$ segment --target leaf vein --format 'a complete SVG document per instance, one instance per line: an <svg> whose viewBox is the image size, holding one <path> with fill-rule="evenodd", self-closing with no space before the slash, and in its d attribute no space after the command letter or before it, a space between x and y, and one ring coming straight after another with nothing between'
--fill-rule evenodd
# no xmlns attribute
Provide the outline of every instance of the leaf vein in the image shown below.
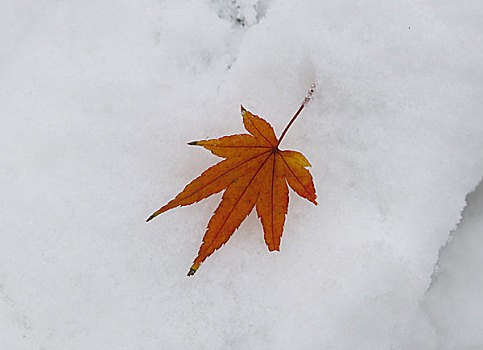
<svg viewBox="0 0 483 350"><path fill-rule="evenodd" d="M281 153L280 156L284 162L285 164L292 174L304 189L309 197L311 194L311 190L310 192L307 188L301 181L293 171L288 164L282 155Z"/></svg>
<svg viewBox="0 0 483 350"><path fill-rule="evenodd" d="M179 202L188 198L192 196L196 193L200 191L216 181L220 178L235 170L241 166L265 154L269 152L270 151L266 151L242 162L231 169L228 170L209 182L200 188L186 196L179 199L179 200L176 201Z"/></svg>
<svg viewBox="0 0 483 350"><path fill-rule="evenodd" d="M223 228L226 223L231 216L234 210L237 206L241 199L244 195L259 172L263 166L270 157L271 153L262 163L248 183L244 189L241 194L237 199L235 203L225 219L215 235L205 250L205 252L209 251L209 250L213 244Z"/></svg>

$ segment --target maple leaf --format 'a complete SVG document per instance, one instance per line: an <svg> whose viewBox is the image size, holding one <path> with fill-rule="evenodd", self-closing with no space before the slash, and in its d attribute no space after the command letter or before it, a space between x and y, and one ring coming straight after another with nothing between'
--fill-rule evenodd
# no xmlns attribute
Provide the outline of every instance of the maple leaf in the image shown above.
<svg viewBox="0 0 483 350"><path fill-rule="evenodd" d="M313 84L307 96L278 139L269 123L241 107L244 126L249 133L226 136L216 139L188 142L189 145L202 146L216 155L225 159L205 171L190 183L172 200L151 215L146 221L149 221L158 215L176 207L190 205L225 189L222 199L210 220L199 251L187 275L192 276L204 260L225 243L250 213L255 205L258 216L262 223L265 241L270 251L279 250L289 200L287 183L299 195L317 205L315 190L312 177L307 168L311 163L299 152L279 149L279 145L287 131L310 99L315 87Z"/></svg>

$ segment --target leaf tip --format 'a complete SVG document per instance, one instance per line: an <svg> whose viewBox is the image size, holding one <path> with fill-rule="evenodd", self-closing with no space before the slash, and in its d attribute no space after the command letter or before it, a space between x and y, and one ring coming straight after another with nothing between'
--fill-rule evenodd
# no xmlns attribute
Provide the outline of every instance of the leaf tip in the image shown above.
<svg viewBox="0 0 483 350"><path fill-rule="evenodd" d="M190 142L186 143L189 145L199 145L198 141L192 141Z"/></svg>
<svg viewBox="0 0 483 350"><path fill-rule="evenodd" d="M150 221L157 216L163 212L167 210L165 210L161 211L161 209L155 212L149 217L146 220L146 222L149 222Z"/></svg>
<svg viewBox="0 0 483 350"><path fill-rule="evenodd" d="M192 276L196 273L197 269L193 267L191 267L187 275L188 276Z"/></svg>
<svg viewBox="0 0 483 350"><path fill-rule="evenodd" d="M243 106L244 105L240 105L241 109L241 114L244 115L245 115L247 111Z"/></svg>

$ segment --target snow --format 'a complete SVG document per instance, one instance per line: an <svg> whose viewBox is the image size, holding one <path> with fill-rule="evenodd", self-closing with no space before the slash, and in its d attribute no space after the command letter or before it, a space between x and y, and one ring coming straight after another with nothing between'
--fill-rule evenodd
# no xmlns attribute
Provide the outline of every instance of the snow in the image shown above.
<svg viewBox="0 0 483 350"><path fill-rule="evenodd" d="M468 195L468 204L463 213L463 219L458 227L451 235L451 240L442 248L431 286L424 298L422 304L429 316L434 326L441 349L478 349L483 343L483 326L480 321L483 315L483 277L478 268L483 265L483 258L480 252L483 241L483 181L475 191Z"/></svg>
<svg viewBox="0 0 483 350"><path fill-rule="evenodd" d="M481 239L481 201L471 200L460 227L455 231L469 194L483 176L483 47L482 3L478 1L313 1L252 0L218 1L60 1L4 0L0 5L0 143L2 166L0 177L0 344L9 349L325 349L423 349L483 347L480 267L476 249ZM280 253L269 253L264 245L260 223L253 213L224 247L211 256L192 279L185 277L220 195L192 206L171 211L146 224L144 220L217 159L202 149L185 146L188 141L242 132L239 104L270 121L279 134L315 80L318 92L285 137L281 148L300 150L310 161L319 199L316 207L292 193Z"/></svg>

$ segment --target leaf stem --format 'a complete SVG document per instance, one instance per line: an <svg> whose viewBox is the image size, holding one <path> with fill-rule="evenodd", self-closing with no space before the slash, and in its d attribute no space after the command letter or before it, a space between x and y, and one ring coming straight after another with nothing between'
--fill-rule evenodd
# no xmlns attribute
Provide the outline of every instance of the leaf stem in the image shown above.
<svg viewBox="0 0 483 350"><path fill-rule="evenodd" d="M313 83L310 88L300 107L299 108L292 118L283 131L278 141L277 146L278 147L284 137L286 133L290 127L294 122L305 106L306 105L307 105L311 98L314 92L316 87L315 83Z"/></svg>

